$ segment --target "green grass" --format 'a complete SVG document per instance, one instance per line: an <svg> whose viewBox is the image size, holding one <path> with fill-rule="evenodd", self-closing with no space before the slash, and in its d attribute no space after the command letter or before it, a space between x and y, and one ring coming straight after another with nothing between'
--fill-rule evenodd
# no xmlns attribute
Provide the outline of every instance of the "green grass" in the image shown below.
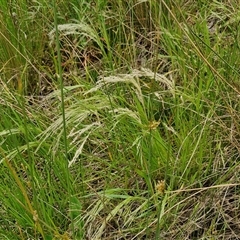
<svg viewBox="0 0 240 240"><path fill-rule="evenodd" d="M117 1L51 1L18 2L2 0L0 20L0 185L0 239L162 239L240 239L239 218L239 138L240 134L239 103L240 88L239 81L239 23L240 9L237 1Z"/></svg>

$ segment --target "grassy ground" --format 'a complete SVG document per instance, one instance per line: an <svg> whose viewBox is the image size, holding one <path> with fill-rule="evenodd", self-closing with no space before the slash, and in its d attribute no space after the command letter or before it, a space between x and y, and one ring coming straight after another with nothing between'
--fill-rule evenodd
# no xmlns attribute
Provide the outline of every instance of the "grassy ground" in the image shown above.
<svg viewBox="0 0 240 240"><path fill-rule="evenodd" d="M1 0L0 5L0 142L0 239L92 239L240 239L239 189L240 151L240 127L239 110L240 85L239 81L240 51L240 9L238 1L140 1L134 0L62 1L11 1Z"/></svg>

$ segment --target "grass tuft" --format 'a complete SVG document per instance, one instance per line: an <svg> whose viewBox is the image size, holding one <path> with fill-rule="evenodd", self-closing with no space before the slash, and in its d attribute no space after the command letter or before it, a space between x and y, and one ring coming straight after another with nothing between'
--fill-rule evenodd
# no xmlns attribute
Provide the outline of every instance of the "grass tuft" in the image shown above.
<svg viewBox="0 0 240 240"><path fill-rule="evenodd" d="M5 239L187 239L240 239L239 216L239 138L240 134L239 99L239 4L233 1L159 1L58 1L54 4L42 1L14 3L1 0L0 33L0 174L1 178L0 191L0 238Z"/></svg>

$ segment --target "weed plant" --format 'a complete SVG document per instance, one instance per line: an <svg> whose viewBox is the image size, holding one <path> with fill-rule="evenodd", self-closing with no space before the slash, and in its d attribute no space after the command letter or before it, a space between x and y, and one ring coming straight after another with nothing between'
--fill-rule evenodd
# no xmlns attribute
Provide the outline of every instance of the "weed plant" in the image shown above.
<svg viewBox="0 0 240 240"><path fill-rule="evenodd" d="M117 0L79 1L11 1L1 0L0 5L0 157L0 239L166 239L240 239L239 219L240 119L239 50L240 35L239 22L240 10L238 1L121 1Z"/></svg>

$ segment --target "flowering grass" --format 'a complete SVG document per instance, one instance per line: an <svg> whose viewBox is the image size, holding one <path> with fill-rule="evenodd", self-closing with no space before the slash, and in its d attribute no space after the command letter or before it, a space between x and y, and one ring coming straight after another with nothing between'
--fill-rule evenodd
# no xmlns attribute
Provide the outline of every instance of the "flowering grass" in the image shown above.
<svg viewBox="0 0 240 240"><path fill-rule="evenodd" d="M199 239L240 239L239 216L239 92L239 4L234 1L187 1L111 1L58 1L50 3L41 1L14 3L3 0L0 4L2 9L0 17L0 172L1 179L0 188L0 238L7 239Z"/></svg>

